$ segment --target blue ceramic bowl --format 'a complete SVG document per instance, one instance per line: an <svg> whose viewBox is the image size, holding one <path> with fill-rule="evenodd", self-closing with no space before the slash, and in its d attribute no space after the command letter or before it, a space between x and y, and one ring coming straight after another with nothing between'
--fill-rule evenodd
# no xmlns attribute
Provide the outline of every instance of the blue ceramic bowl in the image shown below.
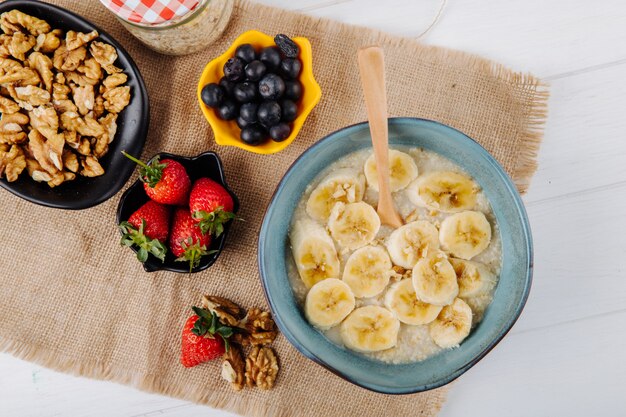
<svg viewBox="0 0 626 417"><path fill-rule="evenodd" d="M468 370L490 351L509 331L521 313L529 293L532 276L532 240L526 212L514 185L502 168L484 148L462 133L452 128L433 121L409 118L389 119L389 145L402 145L423 148L445 156L463 168L480 184L490 201L500 228L503 256L501 273L494 297L482 321L458 348L444 351L421 362L398 365L388 364L374 360L334 344L308 323L294 296L287 276L286 257L291 256L288 241L288 231L292 214L307 185L325 168L335 160L360 149L372 147L367 123L354 125L333 133L318 142L301 155L290 168L279 184L268 208L260 232L258 258L262 281L271 310L280 329L287 338L301 353L352 383L374 391L391 394L406 394L430 390L447 384Z"/></svg>

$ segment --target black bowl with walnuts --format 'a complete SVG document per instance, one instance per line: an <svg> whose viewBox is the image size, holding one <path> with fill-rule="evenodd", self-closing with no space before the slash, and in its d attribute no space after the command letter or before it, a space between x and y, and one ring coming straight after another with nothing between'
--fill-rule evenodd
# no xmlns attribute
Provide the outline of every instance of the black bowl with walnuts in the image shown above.
<svg viewBox="0 0 626 417"><path fill-rule="evenodd" d="M144 82L135 63L115 39L85 19L63 8L36 1L8 0L0 4L0 149L0 186L20 197L37 204L61 209L85 209L104 202L120 190L135 169L119 151L124 150L136 155L141 154L147 135L149 120L149 104Z"/></svg>

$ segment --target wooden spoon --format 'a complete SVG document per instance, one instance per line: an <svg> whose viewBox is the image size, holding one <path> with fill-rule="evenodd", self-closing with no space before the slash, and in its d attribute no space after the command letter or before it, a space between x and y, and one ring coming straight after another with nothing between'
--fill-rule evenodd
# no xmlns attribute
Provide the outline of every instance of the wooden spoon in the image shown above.
<svg viewBox="0 0 626 417"><path fill-rule="evenodd" d="M395 228L402 226L403 222L394 205L389 184L388 132L387 105L385 87L384 54L379 46L371 46L358 49L358 59L360 74L365 100L378 176L379 198L377 211L382 223Z"/></svg>

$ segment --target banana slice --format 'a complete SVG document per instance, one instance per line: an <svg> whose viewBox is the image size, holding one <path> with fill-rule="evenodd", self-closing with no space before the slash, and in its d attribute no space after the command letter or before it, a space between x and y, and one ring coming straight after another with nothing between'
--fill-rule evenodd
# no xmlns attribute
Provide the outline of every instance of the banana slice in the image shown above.
<svg viewBox="0 0 626 417"><path fill-rule="evenodd" d="M422 301L431 304L442 306L452 303L459 291L456 274L454 269L443 253L440 252L418 261L412 271L412 283L417 296Z"/></svg>
<svg viewBox="0 0 626 417"><path fill-rule="evenodd" d="M323 227L313 220L305 219L295 223L290 233L290 237L292 252L299 274L306 287L310 288L318 282L326 279L340 276L340 264L334 244L331 238Z"/></svg>
<svg viewBox="0 0 626 417"><path fill-rule="evenodd" d="M381 293L388 284L392 273L392 264L386 251L382 248L378 246L366 246L353 252L346 262L343 273L343 281L349 286L356 297L372 297Z"/></svg>
<svg viewBox="0 0 626 417"><path fill-rule="evenodd" d="M328 218L333 207L337 202L350 203L358 202L362 200L365 188L365 180L364 176L351 169L345 168L336 171L324 178L311 193L307 201L306 207L306 211L310 216L319 221L325 222Z"/></svg>
<svg viewBox="0 0 626 417"><path fill-rule="evenodd" d="M350 288L347 284L340 280L335 278L330 278L319 282L312 287L307 294L305 304L305 314L309 322L313 325L321 329L327 329L339 324L355 307L355 297Z"/></svg>
<svg viewBox="0 0 626 417"><path fill-rule="evenodd" d="M458 297L452 304L444 307L436 319L430 324L429 331L430 335L435 343L442 348L449 348L457 346L469 335L472 323L472 311L468 304Z"/></svg>
<svg viewBox="0 0 626 417"><path fill-rule="evenodd" d="M361 352L372 352L384 350L394 347L397 343L398 334L400 323L398 319L388 310L382 307L373 305L356 308L342 323L340 329L341 337L345 346L353 350Z"/></svg>
<svg viewBox="0 0 626 417"><path fill-rule="evenodd" d="M418 169L412 157L408 154L395 150L389 150L388 154L389 158L390 180L390 186L391 192L395 192L405 188L418 176ZM374 154L372 154L366 161L364 165L364 171L368 187L378 191L378 178L377 167Z"/></svg>
<svg viewBox="0 0 626 417"><path fill-rule="evenodd" d="M391 285L385 295L385 306L394 313L399 320L403 323L411 325L422 325L427 324L436 319L443 307L422 302L417 297L411 279L404 279Z"/></svg>
<svg viewBox="0 0 626 417"><path fill-rule="evenodd" d="M472 179L465 175L450 171L438 171L422 175L409 186L408 191L409 198L415 205L438 210L444 212L451 213L473 209L476 204L476 195L479 189L477 185Z"/></svg>
<svg viewBox="0 0 626 417"><path fill-rule="evenodd" d="M458 258L469 260L483 251L488 247L491 240L491 226L483 213L475 211L466 211L449 216L443 220L439 233L439 238L442 248Z"/></svg>
<svg viewBox="0 0 626 417"><path fill-rule="evenodd" d="M379 230L381 224L380 219L373 207L364 202L360 202L345 204L340 202L335 204L328 220L328 228L332 236L342 248L353 250L366 245L372 242Z"/></svg>
<svg viewBox="0 0 626 417"><path fill-rule="evenodd" d="M486 265L476 262L453 258L450 258L449 261L452 265L456 273L459 290L458 297L473 297L487 293L495 286L496 278Z"/></svg>
<svg viewBox="0 0 626 417"><path fill-rule="evenodd" d="M436 227L432 224L423 220L419 220L404 225L393 231L387 240L386 245L393 263L407 269L413 268L419 259L425 257L439 249L439 233Z"/></svg>

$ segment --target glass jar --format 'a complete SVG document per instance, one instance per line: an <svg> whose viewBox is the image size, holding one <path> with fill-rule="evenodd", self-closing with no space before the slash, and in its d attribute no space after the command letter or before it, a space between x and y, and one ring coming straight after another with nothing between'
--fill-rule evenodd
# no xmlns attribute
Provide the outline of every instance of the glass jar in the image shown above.
<svg viewBox="0 0 626 417"><path fill-rule="evenodd" d="M204 48L218 39L224 31L230 20L234 7L234 0L200 0L196 7L183 16L156 24L147 24L129 21L117 15L116 16L123 26L133 35L150 48L160 53L171 55L182 55L194 53Z"/></svg>

